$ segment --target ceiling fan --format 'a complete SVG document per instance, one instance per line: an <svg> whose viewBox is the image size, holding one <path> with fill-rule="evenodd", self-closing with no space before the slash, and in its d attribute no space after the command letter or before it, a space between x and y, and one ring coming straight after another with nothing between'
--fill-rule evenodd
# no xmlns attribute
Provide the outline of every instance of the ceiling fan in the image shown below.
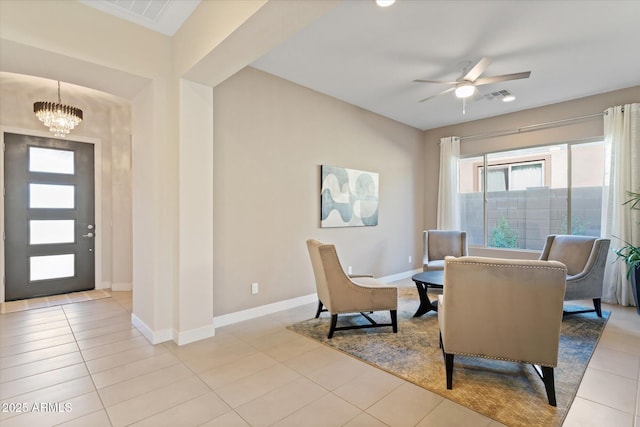
<svg viewBox="0 0 640 427"><path fill-rule="evenodd" d="M464 67L463 74L455 81L444 81L417 79L413 82L443 84L452 85L452 87L432 96L423 99L418 102L423 102L455 90L456 97L464 99L472 96L475 92L477 86L481 86L498 82L528 78L532 72L529 71L502 75L489 77L480 77L488 67L491 61L488 57L483 57L468 69Z"/></svg>

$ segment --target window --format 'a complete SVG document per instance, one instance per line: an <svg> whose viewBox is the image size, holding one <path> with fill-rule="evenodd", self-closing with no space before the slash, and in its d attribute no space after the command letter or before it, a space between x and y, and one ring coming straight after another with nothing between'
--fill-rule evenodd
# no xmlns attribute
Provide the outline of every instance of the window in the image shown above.
<svg viewBox="0 0 640 427"><path fill-rule="evenodd" d="M600 142L561 144L494 153L459 159L459 190L462 226L467 232L470 245L541 250L548 234L561 234L600 235L600 222L602 203L602 187L604 180L604 143Z"/></svg>
<svg viewBox="0 0 640 427"><path fill-rule="evenodd" d="M544 185L544 177L543 172L544 160L531 162L518 162L494 165L489 164L488 169L487 185L488 191L523 190L530 187L539 187ZM478 182L481 188L483 188L484 182L484 166L478 166Z"/></svg>

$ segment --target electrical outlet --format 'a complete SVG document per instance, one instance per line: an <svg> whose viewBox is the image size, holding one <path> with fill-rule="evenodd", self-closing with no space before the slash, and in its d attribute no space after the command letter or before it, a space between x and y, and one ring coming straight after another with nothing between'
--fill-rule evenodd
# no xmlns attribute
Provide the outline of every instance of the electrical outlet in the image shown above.
<svg viewBox="0 0 640 427"><path fill-rule="evenodd" d="M352 266L348 266L348 274L352 274Z"/></svg>
<svg viewBox="0 0 640 427"><path fill-rule="evenodd" d="M258 294L259 292L259 284L257 282L253 282L251 286L251 293L254 294Z"/></svg>
<svg viewBox="0 0 640 427"><path fill-rule="evenodd" d="M408 263L412 263L412 256L409 256L408 259Z"/></svg>

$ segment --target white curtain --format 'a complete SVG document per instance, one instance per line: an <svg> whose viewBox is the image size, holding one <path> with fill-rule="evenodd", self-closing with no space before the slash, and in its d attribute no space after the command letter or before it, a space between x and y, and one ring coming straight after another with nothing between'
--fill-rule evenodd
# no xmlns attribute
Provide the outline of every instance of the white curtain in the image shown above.
<svg viewBox="0 0 640 427"><path fill-rule="evenodd" d="M440 160L438 201L437 210L437 229L442 230L460 230L460 219L458 189L458 162L460 155L460 137L449 137L440 139Z"/></svg>
<svg viewBox="0 0 640 427"><path fill-rule="evenodd" d="M640 246L640 224L633 218L628 205L622 204L629 199L628 191L640 192L640 103L635 103L610 108L605 111L604 120L604 130L607 159L603 198L604 207L601 227L603 237L610 238L612 248L619 248L627 242ZM629 281L626 277L627 268L622 260L617 260L615 254L611 250L606 266L602 300L609 303L617 303L625 306L630 305L635 305Z"/></svg>

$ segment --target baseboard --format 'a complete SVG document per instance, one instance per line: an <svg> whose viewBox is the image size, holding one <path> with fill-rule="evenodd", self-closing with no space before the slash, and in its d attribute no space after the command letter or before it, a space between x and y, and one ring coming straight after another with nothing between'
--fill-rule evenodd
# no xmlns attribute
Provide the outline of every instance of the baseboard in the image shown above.
<svg viewBox="0 0 640 427"><path fill-rule="evenodd" d="M419 273L424 272L422 268L418 269L417 269L399 273L392 275L381 277L377 277L376 279L384 283L389 283L407 278L411 277L416 274Z"/></svg>
<svg viewBox="0 0 640 427"><path fill-rule="evenodd" d="M215 328L213 324L186 331L180 332L173 330L173 341L177 343L179 346L191 343L197 341L215 336Z"/></svg>
<svg viewBox="0 0 640 427"><path fill-rule="evenodd" d="M95 289L107 289L111 288L111 282L107 281L102 281L104 282L96 282L95 287Z"/></svg>
<svg viewBox="0 0 640 427"><path fill-rule="evenodd" d="M317 302L317 294L313 293L305 296L295 298L274 303L236 312L215 317L214 316L213 323L216 328L232 324L262 316L285 310L303 305Z"/></svg>
<svg viewBox="0 0 640 427"><path fill-rule="evenodd" d="M313 293L308 295L278 302L245 310L214 317L213 324L215 328L229 325L262 316L312 303L317 303L318 299L317 294ZM421 268L392 275L375 278L384 283L389 283L411 277L415 274L423 271Z"/></svg>
<svg viewBox="0 0 640 427"><path fill-rule="evenodd" d="M171 329L162 330L158 331L154 331L144 322L134 314L132 312L131 318L131 322L134 327L152 344L157 344L168 341L172 340L173 335Z"/></svg>
<svg viewBox="0 0 640 427"><path fill-rule="evenodd" d="M215 329L221 327L233 324L308 304L317 303L318 299L317 294L314 293L303 296L232 313L214 317L212 325L210 325L186 331L180 332L170 329L158 331L153 331L142 321L132 313L132 323L145 337L152 345L171 340L175 341L178 345L182 345L215 336ZM422 269L416 269L392 275L376 278L382 282L389 283L410 277L417 273L422 272ZM112 290L114 290L115 283L112 285Z"/></svg>
<svg viewBox="0 0 640 427"><path fill-rule="evenodd" d="M115 282L111 284L111 290L114 291L132 291L132 283L130 282Z"/></svg>

